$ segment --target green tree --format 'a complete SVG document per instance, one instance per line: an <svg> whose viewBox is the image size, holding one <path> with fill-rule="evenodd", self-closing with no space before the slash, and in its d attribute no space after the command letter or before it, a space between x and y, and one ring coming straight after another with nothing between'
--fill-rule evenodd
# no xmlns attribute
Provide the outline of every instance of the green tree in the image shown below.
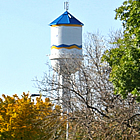
<svg viewBox="0 0 140 140"><path fill-rule="evenodd" d="M128 1L124 1L122 6L121 6L115 10L116 12L116 17L114 18L118 19L119 18L122 22L124 28L123 37L124 38L117 38L115 42L112 43L117 44L117 47L106 51L103 57L103 60L108 62L112 69L110 76L110 79L114 86L114 90L116 94L120 94L123 96L122 97L126 98L129 93L133 94L137 101L140 101L140 52L140 47L139 49L140 41L140 1L130 0Z"/></svg>
<svg viewBox="0 0 140 140"><path fill-rule="evenodd" d="M119 18L122 22L124 29L124 41L128 42L129 41L133 42L133 45L139 45L140 41L140 1L138 0L127 0L129 1L124 1L122 6L121 6L114 11L116 11L116 15L115 19L118 19Z"/></svg>

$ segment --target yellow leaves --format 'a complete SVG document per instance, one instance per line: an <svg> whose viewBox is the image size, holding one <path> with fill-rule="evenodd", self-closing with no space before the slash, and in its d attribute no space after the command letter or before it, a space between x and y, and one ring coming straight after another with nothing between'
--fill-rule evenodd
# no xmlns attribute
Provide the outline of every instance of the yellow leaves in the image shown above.
<svg viewBox="0 0 140 140"><path fill-rule="evenodd" d="M23 95L26 96L25 92L23 92Z"/></svg>
<svg viewBox="0 0 140 140"><path fill-rule="evenodd" d="M26 128L28 126L22 126L22 128Z"/></svg>
<svg viewBox="0 0 140 140"><path fill-rule="evenodd" d="M6 97L3 93L2 96L3 98L7 98Z"/></svg>
<svg viewBox="0 0 140 140"><path fill-rule="evenodd" d="M12 118L16 118L17 116L17 114L15 112L12 116Z"/></svg>
<svg viewBox="0 0 140 140"><path fill-rule="evenodd" d="M5 113L5 111L3 110L1 110L1 113Z"/></svg>
<svg viewBox="0 0 140 140"><path fill-rule="evenodd" d="M59 121L55 119L58 117L53 115L51 118L51 114L57 113L55 112L61 108L58 106L55 107L55 110L52 109L54 105L55 104L50 103L50 99L48 98L46 98L44 102L41 98L41 96L37 98L36 99L36 103L33 101L29 95L29 93L27 94L23 93L22 98L19 98L16 94L11 97L9 96L2 95L4 99L1 99L0 97L0 139L9 139L7 140L21 139L21 136L23 139L27 139L34 140L38 137L42 135L42 136L46 135L44 133L50 129L52 130L52 124L54 124ZM45 123L50 125L51 126L45 125L45 124ZM42 127L47 127L47 129L45 128ZM47 122L48 120L49 122L49 123Z"/></svg>
<svg viewBox="0 0 140 140"><path fill-rule="evenodd" d="M55 107L56 110L60 110L61 108L61 106L57 105Z"/></svg>
<svg viewBox="0 0 140 140"><path fill-rule="evenodd" d="M0 97L0 102L2 102L2 99Z"/></svg>
<svg viewBox="0 0 140 140"><path fill-rule="evenodd" d="M12 107L13 104L8 104L8 107Z"/></svg>
<svg viewBox="0 0 140 140"><path fill-rule="evenodd" d="M4 120L2 116L0 114L0 122Z"/></svg>
<svg viewBox="0 0 140 140"><path fill-rule="evenodd" d="M1 134L2 133L6 131L6 130L7 129L3 128L1 129L0 130Z"/></svg>
<svg viewBox="0 0 140 140"><path fill-rule="evenodd" d="M45 98L45 102L50 102L50 99L49 98Z"/></svg>
<svg viewBox="0 0 140 140"><path fill-rule="evenodd" d="M14 94L13 96L14 98L18 98L17 94Z"/></svg>

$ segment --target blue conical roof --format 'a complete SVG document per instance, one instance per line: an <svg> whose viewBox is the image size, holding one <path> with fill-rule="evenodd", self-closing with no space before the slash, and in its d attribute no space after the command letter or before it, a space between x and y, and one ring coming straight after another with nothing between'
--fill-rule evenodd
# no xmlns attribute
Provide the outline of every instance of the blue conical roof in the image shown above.
<svg viewBox="0 0 140 140"><path fill-rule="evenodd" d="M83 23L78 20L72 15L67 11L66 11L56 19L49 24L50 26L54 25L65 24L72 24L81 25L85 25Z"/></svg>

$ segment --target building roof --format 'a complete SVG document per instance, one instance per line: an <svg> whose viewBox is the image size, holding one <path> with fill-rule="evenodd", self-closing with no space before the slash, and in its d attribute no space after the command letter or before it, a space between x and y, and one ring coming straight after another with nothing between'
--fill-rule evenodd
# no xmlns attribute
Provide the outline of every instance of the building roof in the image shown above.
<svg viewBox="0 0 140 140"><path fill-rule="evenodd" d="M65 24L69 24L82 25L83 27L84 24L78 20L72 15L67 11L65 11L65 12L53 21L49 24L50 26L54 25Z"/></svg>

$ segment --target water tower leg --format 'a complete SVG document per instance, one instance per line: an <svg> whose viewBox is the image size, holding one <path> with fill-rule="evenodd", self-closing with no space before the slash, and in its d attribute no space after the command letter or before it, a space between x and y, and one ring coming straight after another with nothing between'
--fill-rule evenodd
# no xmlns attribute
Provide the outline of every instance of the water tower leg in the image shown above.
<svg viewBox="0 0 140 140"><path fill-rule="evenodd" d="M70 96L71 98L69 87L70 89L70 84L68 80L70 75L61 75L60 78L61 87L62 87L60 91L62 104L63 113L66 113L67 117L66 130L66 140L68 140L69 134L69 119L70 105Z"/></svg>

